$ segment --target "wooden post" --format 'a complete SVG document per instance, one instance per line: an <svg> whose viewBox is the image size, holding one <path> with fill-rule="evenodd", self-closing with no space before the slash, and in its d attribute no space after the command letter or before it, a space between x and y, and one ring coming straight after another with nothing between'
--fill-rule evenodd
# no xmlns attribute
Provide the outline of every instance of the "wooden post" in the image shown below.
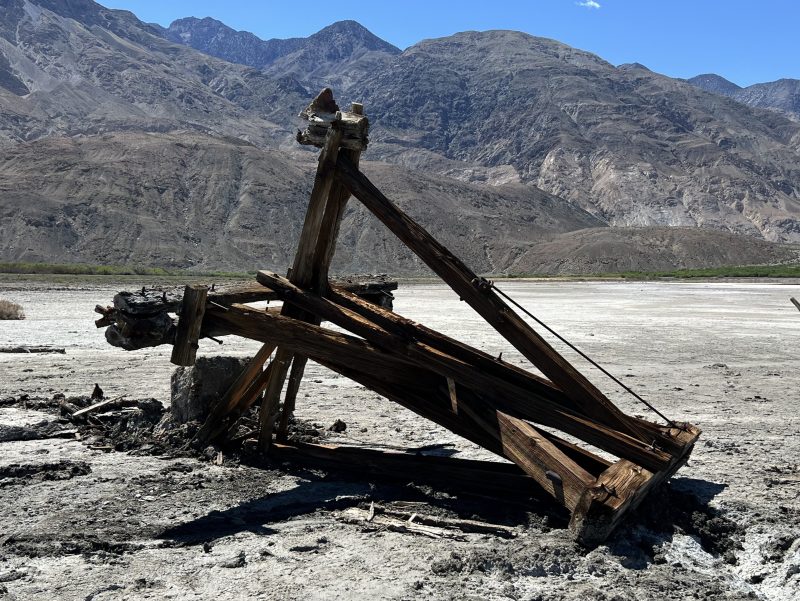
<svg viewBox="0 0 800 601"><path fill-rule="evenodd" d="M337 159L340 153L358 165L362 146L340 150L345 132L345 127L342 112L336 112L327 132L320 156L315 181L293 265L290 274L290 281L302 287L321 292L327 290L329 269L346 204L350 194L347 188L333 179ZM305 356L295 356L291 358L293 364L291 384L287 389L278 430L278 438L286 439L289 419L295 408L297 394L307 360ZM306 110L319 110L320 105L328 110L336 107L332 94L329 89L324 89ZM282 314L304 319L312 323L321 323L312 315L304 315L291 306L286 306ZM366 144L367 119L356 119L363 144ZM363 117L363 105L354 102L351 114ZM277 370L272 376L285 379L286 375ZM271 399L272 404L277 408L277 399ZM280 392L283 382L275 388Z"/></svg>
<svg viewBox="0 0 800 601"><path fill-rule="evenodd" d="M298 265L297 256L295 262L297 269L293 268L289 278L291 282L301 287L308 288L322 295L328 288L329 269L333 257L342 219L350 193L346 187L334 180L329 193L318 235L315 240L315 247L310 265ZM286 393L277 436L284 441L287 436L289 420L295 409L297 395L307 361L305 356L295 356L293 360L292 371ZM345 156L355 165L359 165L361 150L356 149L340 149L339 154ZM363 105L359 103L352 103L351 114L363 116ZM313 324L320 322L312 320Z"/></svg>
<svg viewBox="0 0 800 601"><path fill-rule="evenodd" d="M208 287L200 285L187 285L185 288L179 316L175 341L171 357L171 363L181 366L190 366L194 364L205 310Z"/></svg>
<svg viewBox="0 0 800 601"><path fill-rule="evenodd" d="M291 351L282 347L277 350L274 360L274 368L270 371L270 375L260 410L259 421L260 432L258 443L259 448L263 453L268 451L272 441L272 433L275 419L277 415L278 406L281 390L291 363L293 355Z"/></svg>
<svg viewBox="0 0 800 601"><path fill-rule="evenodd" d="M280 423L277 432L277 436L278 440L285 441L287 438L289 420L295 408L296 399L299 388L307 361L307 357L302 355L295 355L293 359L286 392L284 399L284 406L281 415Z"/></svg>

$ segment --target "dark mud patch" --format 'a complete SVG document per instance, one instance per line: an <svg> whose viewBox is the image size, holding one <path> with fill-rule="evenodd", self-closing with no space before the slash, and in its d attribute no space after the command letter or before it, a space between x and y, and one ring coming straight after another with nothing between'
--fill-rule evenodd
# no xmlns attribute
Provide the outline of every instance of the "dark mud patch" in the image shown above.
<svg viewBox="0 0 800 601"><path fill-rule="evenodd" d="M92 536L85 537L78 537L60 540L45 536L15 535L5 545L14 555L32 558L41 557L53 557L69 555L103 555L116 556L141 550L144 546L140 544L136 544L125 541L114 541Z"/></svg>
<svg viewBox="0 0 800 601"><path fill-rule="evenodd" d="M704 551L716 557L721 557L729 564L736 564L736 551L741 550L746 528L729 517L724 510L709 506L710 496L724 489L724 486L702 481L691 481L686 491L678 488L687 483L668 483L653 491L608 541L609 546L615 554L623 557L623 563L627 568L641 569L652 563L659 564L664 562L662 551L664 543L671 540L675 534L684 534L694 537L699 543Z"/></svg>
<svg viewBox="0 0 800 601"><path fill-rule="evenodd" d="M49 438L68 437L74 437L75 429L68 429L65 425L51 420L46 420L24 426L18 425L12 425L0 424L0 443L5 442L10 442L36 440Z"/></svg>
<svg viewBox="0 0 800 601"><path fill-rule="evenodd" d="M22 464L11 464L0 467L0 487L18 484L28 484L32 481L44 481L67 480L79 476L85 476L91 472L91 466L87 463L82 461L61 460L53 462Z"/></svg>

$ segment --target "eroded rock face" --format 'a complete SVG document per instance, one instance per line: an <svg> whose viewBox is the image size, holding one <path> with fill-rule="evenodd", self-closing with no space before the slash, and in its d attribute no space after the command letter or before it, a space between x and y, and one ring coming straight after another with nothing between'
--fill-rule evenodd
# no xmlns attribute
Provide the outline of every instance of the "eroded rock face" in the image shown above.
<svg viewBox="0 0 800 601"><path fill-rule="evenodd" d="M0 8L0 259L7 261L131 263L207 269L284 269L291 259L308 197L313 156L296 150L293 118L324 83L335 88L337 101L363 100L372 123L367 160L381 159L414 171L364 168L393 200L410 204L410 212L449 247L477 272L503 272L546 231L562 232L601 226L684 226L727 231L776 242L800 242L800 124L774 112L754 108L633 64L616 67L596 56L551 40L511 31L468 32L419 43L401 52L353 22L337 23L308 38L267 42L210 20L184 20L168 30L140 22L131 12L109 10L90 1L8 0ZM366 213L355 208L345 216L338 272L388 270L398 274L418 274L425 269L372 223ZM785 79L776 93L782 98L797 98L796 85ZM462 180L460 188L441 176Z"/></svg>
<svg viewBox="0 0 800 601"><path fill-rule="evenodd" d="M248 362L249 358L241 358L220 356L218 357L198 357L194 366L186 367L178 367L173 373L171 380L171 414L174 420L179 423L185 423L191 421L202 421L207 415L211 404L223 395Z"/></svg>

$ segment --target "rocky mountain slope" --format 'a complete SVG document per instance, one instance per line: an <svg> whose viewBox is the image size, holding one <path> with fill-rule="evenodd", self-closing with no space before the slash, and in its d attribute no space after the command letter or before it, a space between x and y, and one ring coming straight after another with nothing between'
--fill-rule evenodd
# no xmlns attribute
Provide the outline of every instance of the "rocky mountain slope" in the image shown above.
<svg viewBox="0 0 800 601"><path fill-rule="evenodd" d="M412 161L419 145L442 157L501 169L596 214L614 226L697 226L727 230L773 240L800 240L800 126L774 113L751 108L637 66L617 68L591 54L551 41L515 32L498 31L481 33L469 32L416 44L397 57L386 71L375 73L360 83L366 105L376 108L373 155L397 162Z"/></svg>
<svg viewBox="0 0 800 601"><path fill-rule="evenodd" d="M364 100L373 124L366 160L377 181L478 271L558 269L560 253L580 249L637 256L638 268L648 269L662 257L692 262L689 251L672 252L689 238L680 230L651 230L659 242L651 244L642 230L616 232L604 226L697 226L780 241L800 240L800 126L775 113L754 109L633 65L616 68L597 57L552 41L508 31L470 32L417 44L401 53L353 22L337 23L306 39L265 42L207 20L185 20L167 29L142 23L131 13L106 9L89 0L8 0L0 5L0 237L0 260L123 262L238 269L287 265L301 224L314 157L293 143L293 117L323 82L336 81L339 101ZM337 260L342 271L386 270L411 274L423 268L355 206L347 216ZM735 244L726 235L698 234L696 261L752 263L785 260L786 253L775 245ZM547 257L531 251L534 244L550 244ZM740 250L716 252L719 244ZM221 55L219 59L185 44Z"/></svg>
<svg viewBox="0 0 800 601"><path fill-rule="evenodd" d="M691 84L702 89L727 96L744 104L751 106L774 110L784 114L795 120L800 120L800 80L785 78L770 82L755 84L743 88L716 74L703 74L686 80Z"/></svg>
<svg viewBox="0 0 800 601"><path fill-rule="evenodd" d="M301 79L314 88L328 86L341 90L350 86L371 70L383 68L392 57L401 53L399 49L376 36L357 22L350 20L337 22L306 38L275 39L263 40L248 32L237 31L214 19L208 17L201 19L191 17L174 21L162 34L166 39L189 46L207 54L229 61L260 69L273 76L289 76Z"/></svg>
<svg viewBox="0 0 800 601"><path fill-rule="evenodd" d="M307 100L308 92L293 79L270 77L254 69L222 61L162 39L157 29L140 22L132 13L105 9L90 0L63 2L56 0L8 0L0 5L0 142L11 143L54 135L90 134L119 130L158 131L186 128L249 140L262 145L275 145L287 137L287 124L296 106Z"/></svg>
<svg viewBox="0 0 800 601"><path fill-rule="evenodd" d="M589 53L549 40L511 31L464 32L446 38L422 41L398 55L386 54L367 71L340 65L337 73L350 69L347 81L331 76L343 89L344 95L364 100L374 120L372 156L414 168L420 167L472 181L530 183L564 198L615 226L702 226L780 241L800 241L800 125L773 113L751 108L701 91L688 83L656 74L637 64L614 66ZM310 88L320 81L318 71L286 71ZM236 61L236 53L220 51L219 56Z"/></svg>
<svg viewBox="0 0 800 601"><path fill-rule="evenodd" d="M168 133L120 133L97 136L47 139L19 145L0 154L0 256L7 260L46 261L58 256L62 261L138 264L241 270L267 268L282 272L291 263L313 179L315 162L298 160L276 150L263 150L249 144L185 131ZM366 162L362 167L373 180L475 269L487 272L502 270L524 249L541 238L569 230L603 226L595 217L535 188L520 185L492 188L427 176L390 165ZM335 267L342 273L367 270L411 274L425 269L390 233L354 201L345 217Z"/></svg>
<svg viewBox="0 0 800 601"><path fill-rule="evenodd" d="M160 265L169 267L242 270L268 268L283 272L292 259L313 179L314 161L302 161L275 150L262 150L250 144L185 131L168 133L118 133L84 137L52 138L21 144L0 154L0 255L5 260ZM474 269L484 273L593 273L634 269L645 270L744 263L774 263L797 257L797 249L719 232L674 228L626 230L606 227L597 218L553 196L521 183L489 187L423 174L383 163L363 162L362 169L380 188ZM351 201L343 225L333 269L341 274L366 271L412 275L426 272L425 267L356 201Z"/></svg>

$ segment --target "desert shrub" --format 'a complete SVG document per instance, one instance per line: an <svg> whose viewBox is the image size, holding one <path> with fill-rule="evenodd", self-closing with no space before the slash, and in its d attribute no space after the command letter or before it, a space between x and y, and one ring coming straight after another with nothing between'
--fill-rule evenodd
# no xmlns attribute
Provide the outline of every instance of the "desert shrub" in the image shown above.
<svg viewBox="0 0 800 601"><path fill-rule="evenodd" d="M20 305L10 301L2 299L0 299L0 320L20 320L26 318L23 309Z"/></svg>

